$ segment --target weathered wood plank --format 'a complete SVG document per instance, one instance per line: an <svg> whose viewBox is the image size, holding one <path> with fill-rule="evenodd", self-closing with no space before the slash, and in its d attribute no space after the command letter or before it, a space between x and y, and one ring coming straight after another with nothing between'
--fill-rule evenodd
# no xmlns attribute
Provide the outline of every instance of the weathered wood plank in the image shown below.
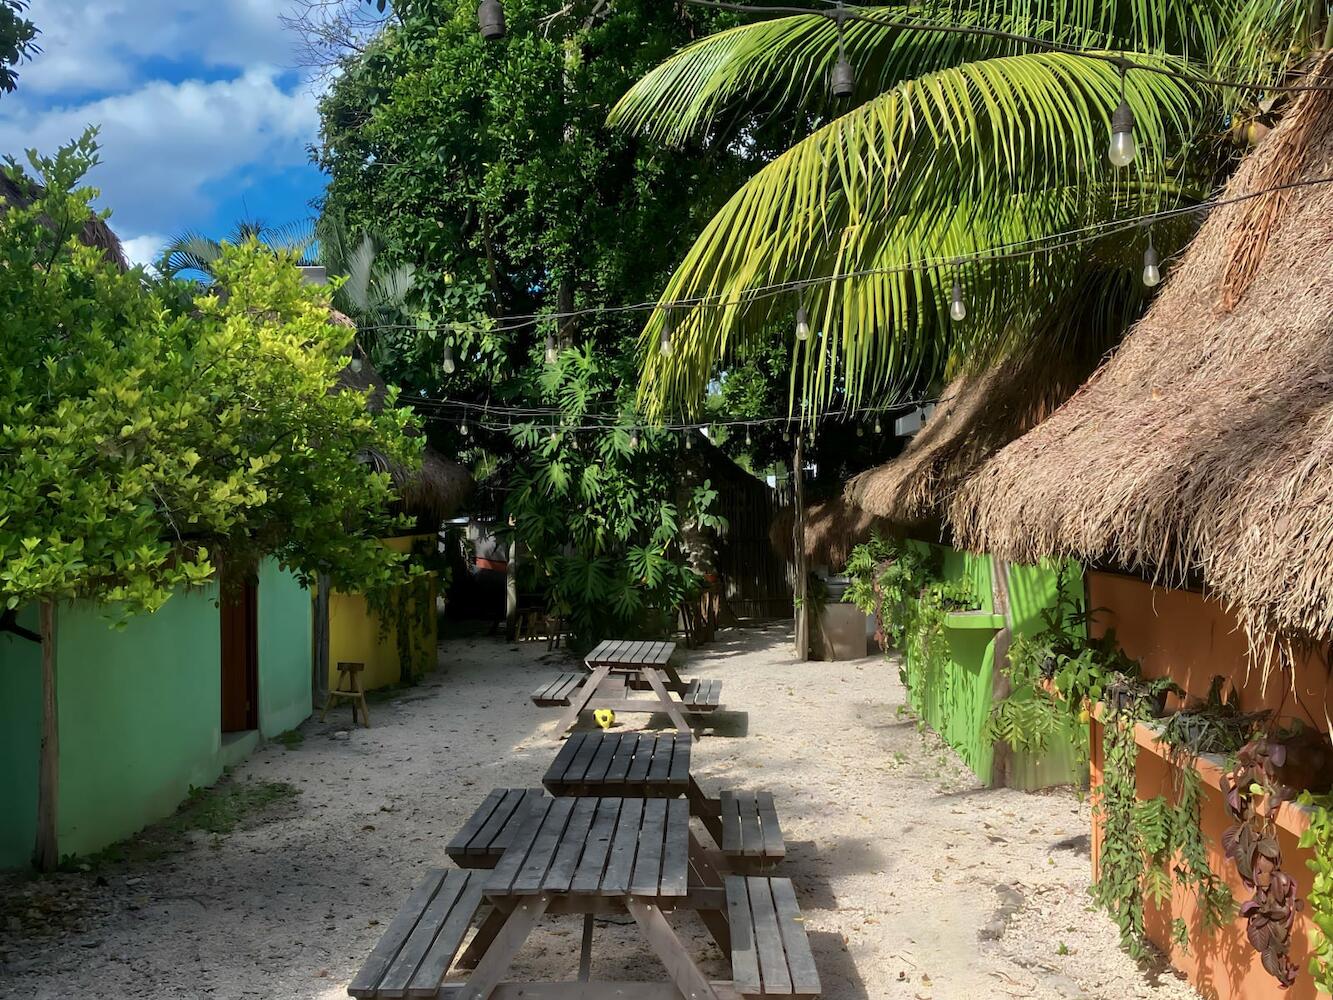
<svg viewBox="0 0 1333 1000"><path fill-rule="evenodd" d="M667 818L666 839L660 881L660 893L665 896L685 896L688 891L689 843L689 804L685 798L676 798L667 803Z"/></svg>
<svg viewBox="0 0 1333 1000"><path fill-rule="evenodd" d="M600 888L602 895L619 895L627 891L633 869L639 841L639 830L643 812L644 800L631 798L623 800L609 857Z"/></svg>
<svg viewBox="0 0 1333 1000"><path fill-rule="evenodd" d="M622 804L620 799L605 798L600 800L596 814L582 855L571 883L571 891L578 893L594 893L600 890L603 875Z"/></svg>
<svg viewBox="0 0 1333 1000"><path fill-rule="evenodd" d="M574 733L565 741L552 764L548 769L543 781L549 787L552 783L561 784L566 782L565 776L584 741L592 735L587 733Z"/></svg>
<svg viewBox="0 0 1333 1000"><path fill-rule="evenodd" d="M654 754L658 738L654 736L641 735L638 742L636 752L627 775L627 780L631 783L641 783L647 778Z"/></svg>
<svg viewBox="0 0 1333 1000"><path fill-rule="evenodd" d="M757 808L762 827L762 853L766 858L785 858L785 844L775 806L773 795L766 791L758 791L756 795Z"/></svg>
<svg viewBox="0 0 1333 1000"><path fill-rule="evenodd" d="M731 959L733 984L738 992L749 995L760 994L763 988L759 967L758 954L746 880L739 876L727 876L726 887L728 918L731 943Z"/></svg>
<svg viewBox="0 0 1333 1000"><path fill-rule="evenodd" d="M791 977L792 992L799 995L819 995L821 988L820 980L791 880L786 878L774 878L769 880Z"/></svg>
<svg viewBox="0 0 1333 1000"><path fill-rule="evenodd" d="M474 874L453 904L434 941L408 985L407 995L414 997L434 996L460 947L481 902L484 877Z"/></svg>
<svg viewBox="0 0 1333 1000"><path fill-rule="evenodd" d="M768 878L750 877L746 880L753 920L755 941L759 957L760 970L765 992L772 994L789 994L791 990L791 981L781 934L778 925L776 911Z"/></svg>
<svg viewBox="0 0 1333 1000"><path fill-rule="evenodd" d="M547 813L556 800L542 800L537 801L528 811L512 842L492 872L486 887L487 892L503 894L510 891L513 882L526 860L527 854L543 823Z"/></svg>
<svg viewBox="0 0 1333 1000"><path fill-rule="evenodd" d="M740 854L743 848L740 813L737 798L738 793L730 790L723 790L719 796L723 837L721 846L725 854Z"/></svg>
<svg viewBox="0 0 1333 1000"><path fill-rule="evenodd" d="M679 734L671 741L672 747L671 762L667 780L670 785L688 786L692 747L692 736L688 734Z"/></svg>
<svg viewBox="0 0 1333 1000"><path fill-rule="evenodd" d="M373 997L384 974L397 957L405 942L445 879L446 870L432 868L411 892L348 987L348 994L359 999Z"/></svg>
<svg viewBox="0 0 1333 1000"><path fill-rule="evenodd" d="M478 808L454 837L446 846L446 852L451 858L467 854L469 847L511 790L496 788L489 793Z"/></svg>
<svg viewBox="0 0 1333 1000"><path fill-rule="evenodd" d="M583 779L585 783L598 783L604 781L619 744L618 736L600 736L597 741L597 749L588 767Z"/></svg>
<svg viewBox="0 0 1333 1000"><path fill-rule="evenodd" d="M611 764L608 769L605 781L608 785L619 785L625 783L642 737L637 734L622 734L616 737L617 747L615 755Z"/></svg>
<svg viewBox="0 0 1333 1000"><path fill-rule="evenodd" d="M441 887L431 900L392 964L385 973L378 987L377 996L391 998L403 997L451 911L470 882L470 873L456 869L448 871Z"/></svg>
<svg viewBox="0 0 1333 1000"><path fill-rule="evenodd" d="M541 891L576 800L572 798L559 798L554 800L547 811L540 830L534 839L523 864L513 882L511 891L517 894L534 894Z"/></svg>
<svg viewBox="0 0 1333 1000"><path fill-rule="evenodd" d="M638 850L630 883L630 892L634 894L655 896L659 892L666 831L666 799L657 798L646 801L642 823L640 828Z"/></svg>
<svg viewBox="0 0 1333 1000"><path fill-rule="evenodd" d="M574 806L559 846L542 886L543 890L563 893L569 889L578 862L583 852L594 816L598 800L594 798L579 798L573 800Z"/></svg>
<svg viewBox="0 0 1333 1000"><path fill-rule="evenodd" d="M748 857L762 856L764 844L761 825L754 792L737 792L737 802L739 810L741 835L741 853Z"/></svg>

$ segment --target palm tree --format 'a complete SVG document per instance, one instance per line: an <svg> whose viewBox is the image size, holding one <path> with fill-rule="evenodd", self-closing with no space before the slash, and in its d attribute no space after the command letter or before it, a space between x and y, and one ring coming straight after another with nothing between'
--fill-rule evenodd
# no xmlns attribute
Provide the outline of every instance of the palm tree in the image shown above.
<svg viewBox="0 0 1333 1000"><path fill-rule="evenodd" d="M224 244L240 245L253 239L270 247L275 251L295 256L301 265L312 265L316 263L312 255L317 245L311 225L307 222L297 222L273 227L262 220L244 219L237 222L221 242L196 231L187 231L171 239L163 250L157 269L165 278L192 274L211 282L214 276L213 268L220 256Z"/></svg>
<svg viewBox="0 0 1333 1000"><path fill-rule="evenodd" d="M409 265L393 265L384 260L379 242L367 232L352 235L340 219L324 217L317 227L308 222L298 222L276 227L257 220L240 220L222 242L193 231L178 235L165 246L158 269L165 278L193 274L211 283L223 246L257 240L277 252L291 255L299 266L323 266L330 276L344 279L333 292L332 306L372 332L380 326L403 323L408 298L414 286L414 269Z"/></svg>
<svg viewBox="0 0 1333 1000"><path fill-rule="evenodd" d="M793 390L817 408L838 397L851 402L1039 342L1054 350L1071 350L1070 337L1113 342L1139 309L1146 290L1135 279L1149 235L1164 255L1182 246L1192 228L1188 221L1105 237L1041 254L978 264L950 262L996 248L1028 246L1046 236L1197 202L1215 189L1237 157L1225 139L1228 120L1254 113L1254 102L1311 50L1328 19L1323 0L911 0L893 7L859 8L842 32L827 11L776 17L718 32L679 51L634 86L613 109L610 121L630 132L667 143L744 143L757 113L791 115L811 124L806 134L749 180L715 216L676 269L643 333L643 399L649 410L695 405L719 365L741 354L803 305L818 335L793 347ZM1134 112L1140 154L1129 170L1113 169L1106 156L1111 114L1123 96ZM841 44L858 77L848 104L825 95ZM967 321L948 319L955 282L966 298ZM1210 73L1257 84L1248 91L1205 82ZM659 304L699 298L721 305L665 309ZM665 324L672 324L672 352L656 350ZM755 289L790 282L783 295L755 294ZM1121 70L1116 58L1165 71ZM1035 36L1047 45L1022 44L1011 35Z"/></svg>

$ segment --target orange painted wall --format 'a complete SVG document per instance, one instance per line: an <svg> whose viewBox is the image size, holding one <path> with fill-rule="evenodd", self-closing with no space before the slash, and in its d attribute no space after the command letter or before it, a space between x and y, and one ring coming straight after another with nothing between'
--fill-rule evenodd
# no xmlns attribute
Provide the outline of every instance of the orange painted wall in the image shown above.
<svg viewBox="0 0 1333 1000"><path fill-rule="evenodd" d="M1129 655L1140 660L1147 676L1169 676L1192 695L1206 696L1213 675L1222 674L1234 682L1243 710L1274 709L1284 718L1295 717L1311 725L1325 708L1333 715L1333 705L1324 662L1313 655L1302 660L1296 668L1298 699L1276 673L1264 687L1260 669L1249 669L1248 645L1234 618L1215 601L1191 591L1160 589L1135 578L1093 571L1087 575L1089 607L1106 609L1093 624L1097 633L1113 627L1119 642ZM1304 914L1297 915L1291 957L1302 971L1293 988L1284 992L1264 970L1245 936L1244 921L1238 920L1209 936L1202 932L1191 894L1178 889L1168 907L1148 909L1148 934L1205 997L1221 1000L1263 1000L1270 997L1310 1000L1317 995L1307 969L1309 923ZM1221 850L1220 837L1229 820L1219 791L1205 785L1201 823L1209 847L1209 866L1228 880L1238 904L1248 896ZM1142 798L1163 794L1173 799L1173 770L1163 758L1142 748L1138 758L1137 788ZM1284 869L1293 875L1303 896L1310 890L1311 876L1294 834L1283 829L1280 833ZM1191 927L1189 954L1170 945L1170 924L1179 915ZM1095 793L1102 776L1101 727L1093 722L1092 782ZM1094 829L1093 862L1095 872L1100 846Z"/></svg>

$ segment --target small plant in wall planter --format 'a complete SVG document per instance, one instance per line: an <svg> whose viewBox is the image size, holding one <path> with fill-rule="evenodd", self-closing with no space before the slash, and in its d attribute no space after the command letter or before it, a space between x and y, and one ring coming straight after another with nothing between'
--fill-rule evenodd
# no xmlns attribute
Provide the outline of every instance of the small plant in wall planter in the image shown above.
<svg viewBox="0 0 1333 1000"><path fill-rule="evenodd" d="M1289 956L1295 914L1303 907L1291 876L1283 870L1275 816L1283 803L1292 799L1292 791L1276 777L1286 758L1286 746L1262 737L1247 744L1237 754L1234 768L1224 777L1225 803L1234 823L1223 833L1223 848L1252 897L1241 904L1239 914L1247 921L1247 938L1260 955L1262 965L1284 989L1292 985L1299 971Z"/></svg>

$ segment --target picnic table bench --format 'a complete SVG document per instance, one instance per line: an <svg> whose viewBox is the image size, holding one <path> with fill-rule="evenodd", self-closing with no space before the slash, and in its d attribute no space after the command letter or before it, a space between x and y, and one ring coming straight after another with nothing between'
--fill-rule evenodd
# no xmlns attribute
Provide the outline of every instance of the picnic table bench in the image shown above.
<svg viewBox="0 0 1333 1000"><path fill-rule="evenodd" d="M531 698L538 706L565 706L566 711L557 724L557 732L565 733L576 724L582 711L604 708L623 713L665 713L679 732L692 732L687 716L718 712L721 708L721 680L683 680L670 661L677 647L674 642L660 641L607 640L595 647L585 659L586 674L567 672L533 690ZM636 696L648 691L650 697Z"/></svg>
<svg viewBox="0 0 1333 1000"><path fill-rule="evenodd" d="M767 791L723 790L716 800L708 797L694 779L689 769L694 737L688 734L663 734L586 732L573 734L564 744L543 778L543 784L554 796L585 795L685 796L692 814L700 819L714 839L730 871L760 872L771 868L785 858L785 846L772 795Z"/></svg>
<svg viewBox="0 0 1333 1000"><path fill-rule="evenodd" d="M524 798L521 821L492 871L430 870L408 899L347 991L357 998L433 997L437 1000L612 1000L680 1000L730 1000L751 996L815 997L819 993L818 977L790 880L733 876L721 887L701 885L690 877L688 802L681 798L604 797ZM593 982L590 977L594 916L627 911L667 971L670 983ZM532 984L503 982L517 951L547 914L584 916L578 982ZM713 983L703 975L665 916L676 908L696 910L724 953L731 956L733 980ZM484 902L491 907L466 949L459 948ZM444 986L443 980L455 961L459 970L472 970L464 983ZM502 792L490 812L493 818L508 796Z"/></svg>

